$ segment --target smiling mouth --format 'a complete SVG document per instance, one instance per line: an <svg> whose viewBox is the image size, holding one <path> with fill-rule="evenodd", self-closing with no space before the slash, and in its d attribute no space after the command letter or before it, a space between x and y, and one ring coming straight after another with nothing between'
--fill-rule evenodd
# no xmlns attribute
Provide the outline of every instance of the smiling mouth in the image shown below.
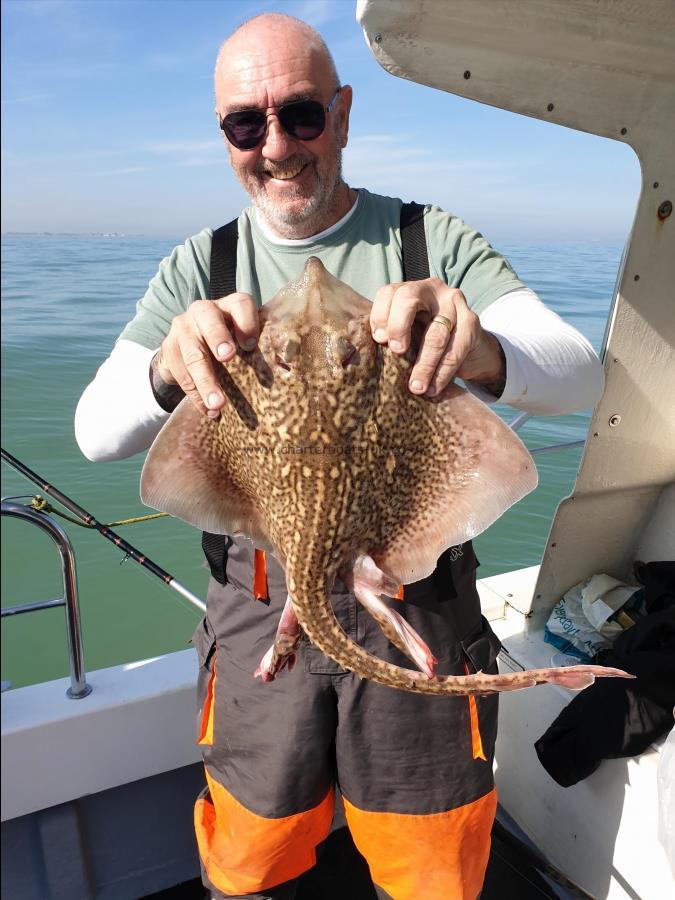
<svg viewBox="0 0 675 900"><path fill-rule="evenodd" d="M290 180L298 176L306 167L309 163L303 162L302 164L294 166L293 168L286 170L279 170L272 172L268 171L264 173L268 178L283 181Z"/></svg>

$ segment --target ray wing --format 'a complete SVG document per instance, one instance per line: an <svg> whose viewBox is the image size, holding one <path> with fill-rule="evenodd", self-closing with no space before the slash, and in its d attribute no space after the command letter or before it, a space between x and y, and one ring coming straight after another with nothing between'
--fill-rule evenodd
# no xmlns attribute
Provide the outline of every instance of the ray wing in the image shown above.
<svg viewBox="0 0 675 900"><path fill-rule="evenodd" d="M274 550L259 507L247 487L247 482L255 481L255 454L246 453L247 430L231 407L227 408L221 420L212 420L200 414L189 400L184 399L174 411L149 450L141 475L141 499L148 506L165 511L205 531L218 534L246 533L261 549ZM224 441L224 431L229 439Z"/></svg>
<svg viewBox="0 0 675 900"><path fill-rule="evenodd" d="M381 465L377 469L381 529L379 546L371 548L371 555L384 571L402 583L411 583L432 574L441 553L474 537L486 529L512 505L537 486L537 474L533 459L519 438L490 408L465 390L452 383L433 399L412 396L407 386L413 357L398 357L386 350L377 419L380 446L384 448Z"/></svg>

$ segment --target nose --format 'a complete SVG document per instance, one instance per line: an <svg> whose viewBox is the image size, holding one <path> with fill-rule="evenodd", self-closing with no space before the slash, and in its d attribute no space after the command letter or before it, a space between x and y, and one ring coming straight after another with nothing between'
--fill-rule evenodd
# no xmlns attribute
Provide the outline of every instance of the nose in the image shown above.
<svg viewBox="0 0 675 900"><path fill-rule="evenodd" d="M294 141L283 129L276 114L270 114L267 119L267 128L261 152L264 158L276 161L281 161L292 155L295 149Z"/></svg>

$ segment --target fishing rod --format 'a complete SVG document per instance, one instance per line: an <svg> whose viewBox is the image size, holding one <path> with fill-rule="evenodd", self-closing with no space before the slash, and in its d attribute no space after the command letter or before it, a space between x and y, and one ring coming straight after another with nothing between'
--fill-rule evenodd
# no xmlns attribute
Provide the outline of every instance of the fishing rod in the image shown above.
<svg viewBox="0 0 675 900"><path fill-rule="evenodd" d="M39 486L41 490L52 497L87 525L91 527L108 540L112 542L130 558L157 577L199 609L202 613L206 613L206 604L171 575L135 548L106 525L98 522L92 515L56 488L51 485L3 448L0 448L1 458L29 480Z"/></svg>

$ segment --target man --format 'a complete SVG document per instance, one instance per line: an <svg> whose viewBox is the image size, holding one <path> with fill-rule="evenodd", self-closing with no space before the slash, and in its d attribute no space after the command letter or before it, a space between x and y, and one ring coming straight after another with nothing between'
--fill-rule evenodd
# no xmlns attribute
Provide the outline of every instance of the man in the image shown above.
<svg viewBox="0 0 675 900"><path fill-rule="evenodd" d="M341 176L341 151L347 144L352 90L340 82L326 45L312 28L283 14L264 14L245 23L222 45L215 71L216 110L233 168L254 204L238 220L236 292L210 301L211 230L204 230L164 260L129 326L81 399L75 428L82 451L92 459L121 458L146 448L183 392L206 416L217 417L225 401L217 373L242 348L251 349L259 336L257 308L300 271L308 255L319 256L330 271L373 301L371 324L374 339L401 354L408 348L413 322L420 317L427 326L409 386L414 393L433 395L457 375L487 403L499 399L535 413L556 414L594 405L602 388L602 369L587 341L542 305L484 239L456 218L430 206L424 218L431 278L403 283L399 224L401 201L351 189ZM195 821L205 883L215 897L292 898L297 877L314 864L316 846L328 835L333 809L333 787L338 780L354 840L367 859L380 896L397 900L467 900L479 894L488 858L490 830L496 806L492 772L497 698L428 698L358 680L305 641L296 667L267 685L250 677L273 638L286 593L283 571L268 559L269 606L251 601L255 552L249 541L240 537L223 542L212 568L207 617L193 637L200 660L200 742L204 749L208 787L196 804ZM475 585L476 561L469 543L440 558L435 575L407 588L403 614L440 654L438 673L462 674L479 668L494 671L498 642L481 616ZM355 599L338 583L332 601L342 628L376 655L404 665L373 621L357 613Z"/></svg>

